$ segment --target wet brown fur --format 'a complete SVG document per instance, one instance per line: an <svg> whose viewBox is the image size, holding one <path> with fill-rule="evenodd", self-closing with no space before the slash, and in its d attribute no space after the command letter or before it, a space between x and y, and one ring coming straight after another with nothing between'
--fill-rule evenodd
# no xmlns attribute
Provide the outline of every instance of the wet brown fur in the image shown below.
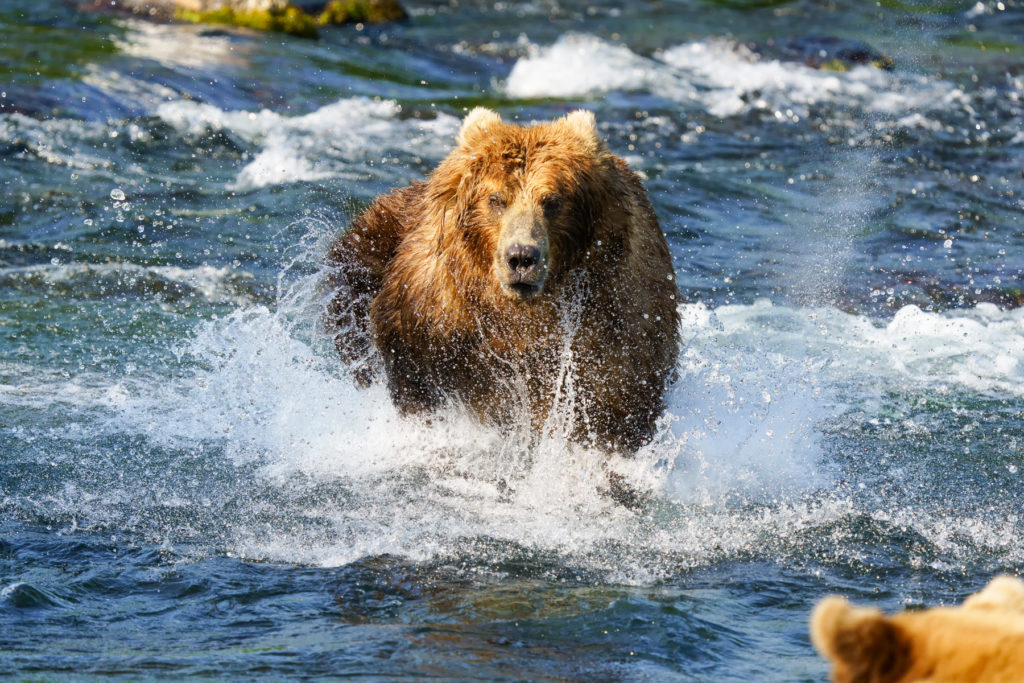
<svg viewBox="0 0 1024 683"><path fill-rule="evenodd" d="M995 579L982 591L968 598L961 607L944 607L887 616L875 609L853 607L845 599L835 596L826 597L816 606L811 618L811 638L816 648L833 665L832 680L836 683L909 683L913 682L972 683L1013 683L1024 681L1024 581L1004 576Z"/></svg>
<svg viewBox="0 0 1024 683"><path fill-rule="evenodd" d="M663 392L678 353L676 290L669 251L655 215L637 176L599 140L591 114L581 111L553 122L524 127L502 123L496 114L478 108L466 118L455 148L426 181L378 197L329 251L333 293L327 312L341 356L364 382L384 372L395 404L409 414L439 407L451 400L461 402L482 420L503 425L525 413L540 430L549 418L560 383L560 355L568 342L574 359L576 400L571 434L578 441L631 452L648 440L663 406ZM495 275L495 256L502 227L502 212L495 204L516 206L545 225L549 249L549 273L539 296L519 301L504 293ZM555 210L544 202L552 196L562 198Z"/></svg>

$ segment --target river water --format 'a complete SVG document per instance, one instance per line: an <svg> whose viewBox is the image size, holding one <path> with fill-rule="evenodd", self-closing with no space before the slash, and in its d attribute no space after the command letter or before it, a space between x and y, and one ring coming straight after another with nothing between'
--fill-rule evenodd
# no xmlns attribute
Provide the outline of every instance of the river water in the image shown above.
<svg viewBox="0 0 1024 683"><path fill-rule="evenodd" d="M0 669L19 680L339 677L560 680L822 680L827 672L806 638L806 615L830 591L889 610L956 602L998 573L1024 568L1024 86L1024 9L1019 1L745 2L410 1L407 24L327 29L319 41L155 23L26 0L7 0L0 10L0 187ZM674 255L681 293L683 351L658 436L633 459L608 464L648 497L634 512L601 495L603 455L573 446L556 433L538 443L490 430L453 411L428 422L399 417L382 388L357 389L318 329L320 262L331 239L377 194L425 176L450 149L461 115L481 103L525 122L592 108L611 148L642 174ZM863 41L893 60L893 69L818 70L799 62L830 37Z"/></svg>

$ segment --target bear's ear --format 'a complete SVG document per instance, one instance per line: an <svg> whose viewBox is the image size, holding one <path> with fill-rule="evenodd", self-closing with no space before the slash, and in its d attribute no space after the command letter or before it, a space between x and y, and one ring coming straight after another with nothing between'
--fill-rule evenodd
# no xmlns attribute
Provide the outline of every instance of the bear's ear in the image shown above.
<svg viewBox="0 0 1024 683"><path fill-rule="evenodd" d="M589 151L595 153L603 149L604 144L598 132L595 116L590 110L577 110L566 116L558 122Z"/></svg>
<svg viewBox="0 0 1024 683"><path fill-rule="evenodd" d="M853 607L844 599L837 596L831 596L822 600L813 610L810 621L811 640L818 652L834 665L834 681L848 680L895 681L909 668L910 645L901 629L892 623L879 610Z"/></svg>
<svg viewBox="0 0 1024 683"><path fill-rule="evenodd" d="M967 609L996 609L1009 610L1024 613L1024 582L1015 577L1003 575L995 578L981 591L967 598L962 605Z"/></svg>
<svg viewBox="0 0 1024 683"><path fill-rule="evenodd" d="M484 107L475 107L464 119L457 137L457 144L464 147L470 146L493 129L502 124L502 120L498 114Z"/></svg>

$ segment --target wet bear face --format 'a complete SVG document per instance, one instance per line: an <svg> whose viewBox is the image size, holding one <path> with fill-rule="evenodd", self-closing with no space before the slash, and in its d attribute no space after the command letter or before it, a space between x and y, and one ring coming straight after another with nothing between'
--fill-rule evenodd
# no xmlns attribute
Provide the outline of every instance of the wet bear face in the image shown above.
<svg viewBox="0 0 1024 683"><path fill-rule="evenodd" d="M502 295L514 301L528 301L547 292L552 282L562 280L588 250L593 238L594 214L607 195L608 152L597 134L593 115L581 110L553 122L524 127L503 123L498 115L485 109L475 109L464 121L456 148L438 171L438 175L459 168L459 175L448 180L454 196L465 198L456 228L475 262L488 268L492 281Z"/></svg>

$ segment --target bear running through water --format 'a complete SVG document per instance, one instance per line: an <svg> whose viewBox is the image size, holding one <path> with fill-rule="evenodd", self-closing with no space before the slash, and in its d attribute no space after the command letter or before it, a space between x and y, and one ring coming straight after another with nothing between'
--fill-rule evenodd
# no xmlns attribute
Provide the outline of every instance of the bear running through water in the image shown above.
<svg viewBox="0 0 1024 683"><path fill-rule="evenodd" d="M378 197L334 244L327 255L331 293L325 317L340 355L363 384L385 377L393 400L404 413L420 413L458 401L484 422L505 426L527 418L537 432L553 427L559 410L568 414L567 436L582 444L628 454L651 439L679 350L677 291L668 245L638 177L602 142L592 113L580 110L552 122L523 127L505 123L492 111L477 107L464 119L453 151L426 180Z"/></svg>

